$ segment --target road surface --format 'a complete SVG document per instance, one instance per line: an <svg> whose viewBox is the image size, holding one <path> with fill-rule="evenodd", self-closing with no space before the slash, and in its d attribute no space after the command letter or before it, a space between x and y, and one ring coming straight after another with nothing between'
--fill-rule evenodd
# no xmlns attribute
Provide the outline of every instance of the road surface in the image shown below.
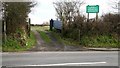
<svg viewBox="0 0 120 68"><path fill-rule="evenodd" d="M99 51L79 51L75 52L32 52L16 53L18 52L12 53L2 53L2 65L5 66L9 67L16 66L118 66L118 52L116 51L105 51L107 52L103 51L101 52Z"/></svg>

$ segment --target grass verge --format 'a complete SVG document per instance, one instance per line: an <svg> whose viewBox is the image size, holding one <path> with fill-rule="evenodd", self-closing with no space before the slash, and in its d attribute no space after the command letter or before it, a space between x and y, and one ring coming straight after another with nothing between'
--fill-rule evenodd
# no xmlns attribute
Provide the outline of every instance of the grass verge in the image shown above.
<svg viewBox="0 0 120 68"><path fill-rule="evenodd" d="M31 26L32 30L34 30L38 31L41 37L46 43L50 43L51 41L51 40L47 34L46 35L45 31L49 31L49 26Z"/></svg>
<svg viewBox="0 0 120 68"><path fill-rule="evenodd" d="M7 39L5 44L2 45L2 51L5 52L14 52L25 51L29 49L35 45L36 44L36 40L33 32L31 32L31 34L29 38L28 38L25 46L21 46L17 43L19 42L15 40L10 38Z"/></svg>
<svg viewBox="0 0 120 68"><path fill-rule="evenodd" d="M62 41L63 44L71 46L71 45L74 46L78 46L79 44L79 42L71 39L70 38L66 38L62 37L60 33L57 33L53 31L50 31L51 33L58 41L60 44Z"/></svg>
<svg viewBox="0 0 120 68"><path fill-rule="evenodd" d="M51 40L47 34L43 31L37 31L39 32L41 37L46 43L50 43L51 41Z"/></svg>
<svg viewBox="0 0 120 68"><path fill-rule="evenodd" d="M80 46L79 42L75 40L68 38L62 38L62 40L66 45L75 46Z"/></svg>
<svg viewBox="0 0 120 68"><path fill-rule="evenodd" d="M91 36L83 36L80 41L74 40L70 38L61 37L61 34L60 33L52 32L51 32L59 41L64 43L65 45L76 46L90 47L97 48L116 48L120 47L120 43L119 43L118 39L112 36L103 35L97 36L93 36L95 37Z"/></svg>
<svg viewBox="0 0 120 68"><path fill-rule="evenodd" d="M0 53L2 50L2 46L0 44Z"/></svg>
<svg viewBox="0 0 120 68"><path fill-rule="evenodd" d="M52 34L51 35L57 39L58 43L61 43L62 41L62 39L60 33L52 32L54 31L48 31Z"/></svg>
<svg viewBox="0 0 120 68"><path fill-rule="evenodd" d="M82 37L81 42L81 44L87 46L85 47L90 47L103 48L116 48L120 47L119 41L117 40L118 39L112 36L102 35L101 36L97 36L93 37L86 36Z"/></svg>

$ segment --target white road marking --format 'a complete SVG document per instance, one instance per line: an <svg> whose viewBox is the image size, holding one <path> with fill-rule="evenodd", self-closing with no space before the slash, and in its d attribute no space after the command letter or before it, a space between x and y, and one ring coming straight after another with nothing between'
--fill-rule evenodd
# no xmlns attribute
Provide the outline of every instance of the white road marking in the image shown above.
<svg viewBox="0 0 120 68"><path fill-rule="evenodd" d="M86 62L84 63L66 63L54 64L49 64L37 65L22 65L25 66L61 66L70 65L74 65L72 66L77 65L86 65L99 64L104 64L108 62Z"/></svg>

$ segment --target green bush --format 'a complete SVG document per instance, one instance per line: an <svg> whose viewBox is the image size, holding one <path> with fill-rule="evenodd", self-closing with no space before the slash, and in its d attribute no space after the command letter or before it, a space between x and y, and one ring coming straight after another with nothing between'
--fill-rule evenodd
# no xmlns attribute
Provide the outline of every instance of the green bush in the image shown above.
<svg viewBox="0 0 120 68"><path fill-rule="evenodd" d="M18 41L14 39L9 37L10 38L7 38L5 42L2 46L3 51L15 51L15 50L20 48L21 47Z"/></svg>
<svg viewBox="0 0 120 68"><path fill-rule="evenodd" d="M2 51L6 51L4 52L9 51L7 52L16 51L24 51L29 49L36 44L36 40L33 32L31 32L29 39L28 37L24 45L23 46L20 44L20 40L18 40L18 38L7 37L6 41L5 42L2 46Z"/></svg>

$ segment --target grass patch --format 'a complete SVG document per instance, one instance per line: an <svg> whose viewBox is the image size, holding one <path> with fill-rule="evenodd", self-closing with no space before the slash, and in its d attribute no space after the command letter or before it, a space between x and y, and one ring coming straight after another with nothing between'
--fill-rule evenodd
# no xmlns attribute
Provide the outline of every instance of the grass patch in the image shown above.
<svg viewBox="0 0 120 68"><path fill-rule="evenodd" d="M66 45L75 46L79 46L80 45L79 42L69 38L63 38L62 40Z"/></svg>
<svg viewBox="0 0 120 68"><path fill-rule="evenodd" d="M26 49L29 49L35 45L36 45L36 40L35 36L33 32L32 31L29 39L28 37L28 43L27 41Z"/></svg>
<svg viewBox="0 0 120 68"><path fill-rule="evenodd" d="M120 44L116 38L105 36L91 37L85 36L81 38L80 42L69 38L62 38L62 40L66 45L79 46L81 45L85 47L89 47L102 48L116 48L120 47Z"/></svg>
<svg viewBox="0 0 120 68"><path fill-rule="evenodd" d="M70 38L68 38L62 37L60 33L52 32L51 30L52 35L54 35L59 41L64 43L65 45L76 46L80 46L89 47L102 48L116 48L120 47L120 44L117 38L112 36L105 35L95 36L83 36L80 41L74 40Z"/></svg>
<svg viewBox="0 0 120 68"><path fill-rule="evenodd" d="M17 40L11 38L7 38L6 43L2 45L2 51L5 52L13 52L24 51L30 49L32 47L34 47L32 46L36 44L36 40L33 32L31 32L31 34L29 38L27 40L26 45L23 46L19 45Z"/></svg>
<svg viewBox="0 0 120 68"><path fill-rule="evenodd" d="M52 35L56 38L57 38L58 42L61 43L61 42L65 44L65 45L69 45L72 46L70 45L75 46L79 45L79 42L71 39L69 38L63 38L60 33L58 33L51 31Z"/></svg>
<svg viewBox="0 0 120 68"><path fill-rule="evenodd" d="M31 26L32 31L33 30L42 31L48 31L49 30L49 26Z"/></svg>
<svg viewBox="0 0 120 68"><path fill-rule="evenodd" d="M0 44L0 53L2 50L2 46Z"/></svg>
<svg viewBox="0 0 120 68"><path fill-rule="evenodd" d="M41 37L46 43L50 43L51 41L51 40L47 34L43 31L37 31L39 32Z"/></svg>
<svg viewBox="0 0 120 68"><path fill-rule="evenodd" d="M69 38L63 38L60 33L55 33L57 32L50 31L53 36L57 39L60 44L61 42L65 44L65 45L69 45L72 46L70 45L74 46L78 46L79 44L79 42L71 39Z"/></svg>
<svg viewBox="0 0 120 68"><path fill-rule="evenodd" d="M120 45L117 39L111 36L102 35L104 36L100 35L102 36L98 36L92 37L86 36L82 37L80 44L81 42L81 44L87 46L85 47L90 47L103 48L118 48Z"/></svg>
<svg viewBox="0 0 120 68"><path fill-rule="evenodd" d="M49 31L52 35L53 36L58 40L58 43L61 43L62 41L62 39L60 33L52 32L54 31Z"/></svg>
<svg viewBox="0 0 120 68"><path fill-rule="evenodd" d="M2 34L0 34L0 51L2 51Z"/></svg>
<svg viewBox="0 0 120 68"><path fill-rule="evenodd" d="M31 26L31 29L34 30L38 31L39 32L41 37L46 43L50 43L51 41L51 40L47 34L46 35L45 31L49 31L49 26Z"/></svg>

